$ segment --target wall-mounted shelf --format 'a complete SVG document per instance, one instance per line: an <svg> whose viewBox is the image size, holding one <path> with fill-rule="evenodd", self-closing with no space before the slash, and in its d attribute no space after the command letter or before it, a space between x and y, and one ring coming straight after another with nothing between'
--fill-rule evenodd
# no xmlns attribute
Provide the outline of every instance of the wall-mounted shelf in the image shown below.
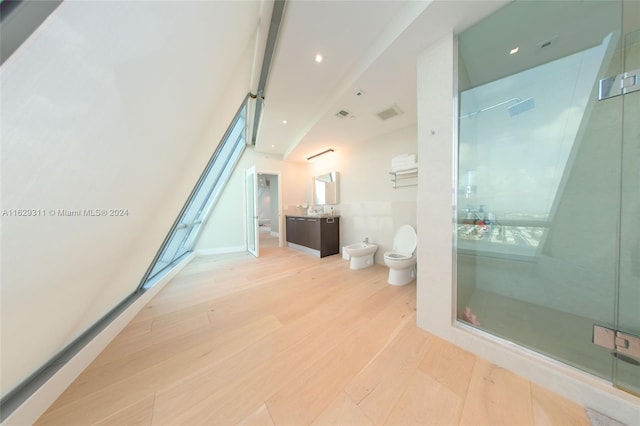
<svg viewBox="0 0 640 426"><path fill-rule="evenodd" d="M393 178L391 180L393 188L405 187L410 186L417 186L418 171L417 167L412 169L404 170L401 171L389 172Z"/></svg>

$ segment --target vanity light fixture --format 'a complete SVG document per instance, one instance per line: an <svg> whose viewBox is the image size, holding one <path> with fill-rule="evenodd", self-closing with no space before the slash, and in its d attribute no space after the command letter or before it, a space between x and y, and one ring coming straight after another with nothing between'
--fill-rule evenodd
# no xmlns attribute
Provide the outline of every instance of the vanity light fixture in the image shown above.
<svg viewBox="0 0 640 426"><path fill-rule="evenodd" d="M324 151L313 155L309 157L307 157L307 160L311 160L320 156L331 152L335 152L334 149L328 149Z"/></svg>

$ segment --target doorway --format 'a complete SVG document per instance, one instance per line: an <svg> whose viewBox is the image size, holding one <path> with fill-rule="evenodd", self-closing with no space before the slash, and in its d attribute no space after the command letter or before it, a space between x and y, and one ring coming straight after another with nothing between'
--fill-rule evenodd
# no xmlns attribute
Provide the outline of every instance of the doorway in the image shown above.
<svg viewBox="0 0 640 426"><path fill-rule="evenodd" d="M630 1L555 2L514 1L459 36L459 96L456 232L457 320L596 375L629 392L640 395L640 333L640 226L638 220L640 209L640 97L637 74L640 67L640 4Z"/></svg>
<svg viewBox="0 0 640 426"><path fill-rule="evenodd" d="M282 207L281 172L256 171L256 166L254 165L245 171L246 213L246 246L248 251L256 257L260 257L260 250L282 247L283 243L282 223L281 216Z"/></svg>
<svg viewBox="0 0 640 426"><path fill-rule="evenodd" d="M258 229L258 243L261 249L273 247L279 247L281 223L280 218L280 175L277 173L259 172L257 180L257 189L256 193L257 201Z"/></svg>

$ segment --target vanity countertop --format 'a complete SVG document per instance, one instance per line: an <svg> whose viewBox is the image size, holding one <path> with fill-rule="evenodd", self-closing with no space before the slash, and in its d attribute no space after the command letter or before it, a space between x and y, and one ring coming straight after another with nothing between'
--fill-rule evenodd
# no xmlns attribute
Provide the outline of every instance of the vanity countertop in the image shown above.
<svg viewBox="0 0 640 426"><path fill-rule="evenodd" d="M324 214L316 215L303 215L291 214L287 214L286 217L290 217L307 218L338 218L341 216L337 215Z"/></svg>

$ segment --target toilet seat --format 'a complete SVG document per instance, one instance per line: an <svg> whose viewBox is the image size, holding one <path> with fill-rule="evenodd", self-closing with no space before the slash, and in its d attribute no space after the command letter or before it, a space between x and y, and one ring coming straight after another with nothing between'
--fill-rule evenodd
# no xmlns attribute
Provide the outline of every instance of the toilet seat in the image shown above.
<svg viewBox="0 0 640 426"><path fill-rule="evenodd" d="M386 254L385 252L385 257L389 259L399 259L397 260L406 259L412 257L412 255L406 255L401 253L391 252L387 252Z"/></svg>
<svg viewBox="0 0 640 426"><path fill-rule="evenodd" d="M384 254L384 259L385 263L389 268L389 275L388 282L392 285L405 285L416 279L416 268L417 258L415 254L417 243L417 235L413 227L409 225L403 225L396 231L393 242L393 249Z"/></svg>
<svg viewBox="0 0 640 426"><path fill-rule="evenodd" d="M392 252L398 254L402 254L409 257L412 256L416 249L417 245L417 235L414 229L409 225L402 225L396 232L394 237L393 248Z"/></svg>

